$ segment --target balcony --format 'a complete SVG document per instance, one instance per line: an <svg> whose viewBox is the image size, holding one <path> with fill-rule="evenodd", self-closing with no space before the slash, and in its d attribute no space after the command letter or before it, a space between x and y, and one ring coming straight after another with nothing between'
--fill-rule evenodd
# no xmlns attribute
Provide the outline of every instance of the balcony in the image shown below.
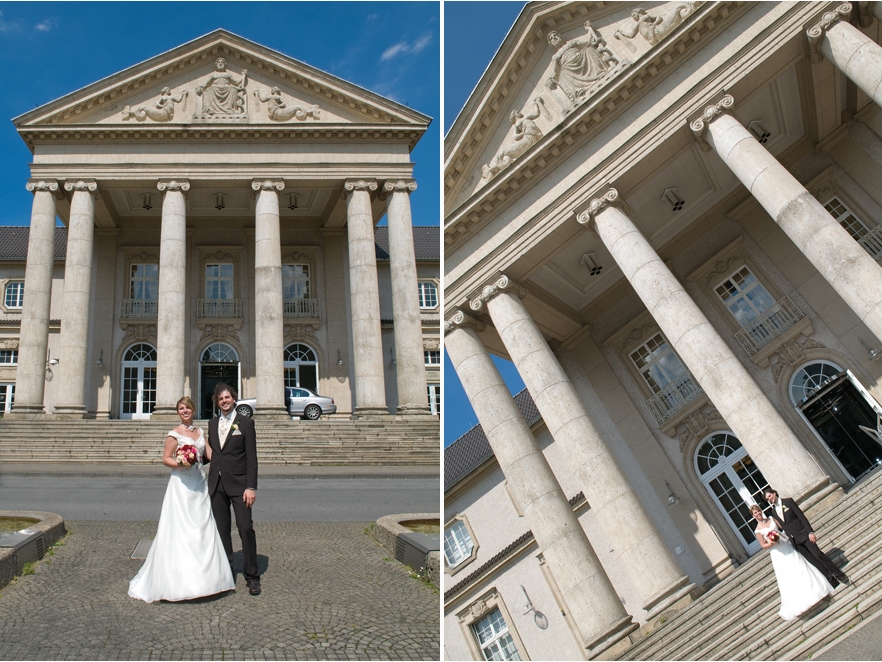
<svg viewBox="0 0 882 662"><path fill-rule="evenodd" d="M882 257L882 224L874 228L861 238L858 243L878 262Z"/></svg>
<svg viewBox="0 0 882 662"><path fill-rule="evenodd" d="M283 314L284 318L296 318L321 319L321 303L319 299L285 299L283 303Z"/></svg>
<svg viewBox="0 0 882 662"><path fill-rule="evenodd" d="M761 315L743 327L735 335L742 347L753 357L774 340L779 337L805 317L801 311L792 301L789 297L785 296Z"/></svg>
<svg viewBox="0 0 882 662"><path fill-rule="evenodd" d="M157 299L123 299L121 302L120 319L125 319L157 319Z"/></svg>
<svg viewBox="0 0 882 662"><path fill-rule="evenodd" d="M243 299L197 299L197 319L224 319L228 320L233 319L243 319Z"/></svg>
<svg viewBox="0 0 882 662"><path fill-rule="evenodd" d="M669 419L703 394L703 388L696 382L690 373L681 376L679 380L655 394L645 402L646 406L657 422L660 425Z"/></svg>

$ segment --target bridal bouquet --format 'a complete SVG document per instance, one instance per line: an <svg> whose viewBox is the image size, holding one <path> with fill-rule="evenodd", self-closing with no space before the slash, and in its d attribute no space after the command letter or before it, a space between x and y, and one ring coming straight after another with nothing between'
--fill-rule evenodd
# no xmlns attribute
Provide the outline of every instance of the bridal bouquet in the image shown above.
<svg viewBox="0 0 882 662"><path fill-rule="evenodd" d="M175 454L176 461L182 466L189 467L197 463L199 455L198 450L194 445L186 444L178 448Z"/></svg>
<svg viewBox="0 0 882 662"><path fill-rule="evenodd" d="M780 538L779 532L774 530L767 531L766 537L768 541L774 544L779 542Z"/></svg>

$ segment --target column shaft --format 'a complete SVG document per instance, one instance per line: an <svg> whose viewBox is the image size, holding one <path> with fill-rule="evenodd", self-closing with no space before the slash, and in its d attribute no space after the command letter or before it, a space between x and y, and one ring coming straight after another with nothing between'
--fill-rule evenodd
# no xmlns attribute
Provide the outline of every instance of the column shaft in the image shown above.
<svg viewBox="0 0 882 662"><path fill-rule="evenodd" d="M875 261L798 181L730 114L722 113L708 123L708 141L727 165L812 264L872 332L882 341L882 268ZM731 97L727 97L720 104L732 105Z"/></svg>
<svg viewBox="0 0 882 662"><path fill-rule="evenodd" d="M34 192L25 274L26 294L23 300L15 394L12 416L31 416L45 413L43 402L44 394L50 312L50 300L54 259L57 182L29 182L27 189Z"/></svg>
<svg viewBox="0 0 882 662"><path fill-rule="evenodd" d="M828 59L878 105L882 105L882 47L858 29L845 21L839 20L825 30L818 45L821 53ZM819 26L809 30L810 37Z"/></svg>
<svg viewBox="0 0 882 662"><path fill-rule="evenodd" d="M85 404L85 392L90 320L91 316L91 292L94 232L94 193L97 187L94 183L67 182L64 189L73 192L72 196L64 278L61 339L59 357L59 372L60 376L59 403L55 411L57 416L83 418L88 416Z"/></svg>
<svg viewBox="0 0 882 662"><path fill-rule="evenodd" d="M483 301L500 336L553 438L565 451L579 483L606 537L613 541L620 566L631 575L634 586L642 588L643 608L653 615L683 597L694 587L683 574L643 507L562 368L517 293L506 289L511 283L504 277L484 290L489 296Z"/></svg>
<svg viewBox="0 0 882 662"><path fill-rule="evenodd" d="M252 182L252 188L257 191L255 226L255 332L256 354L256 396L259 404L258 415L262 417L286 417L287 409L284 400L284 330L279 207L278 191L284 189L284 182Z"/></svg>
<svg viewBox="0 0 882 662"><path fill-rule="evenodd" d="M445 328L445 345L453 365L511 490L525 517L586 645L593 656L637 627L626 612L543 454L515 404L506 386L476 332L459 324L470 319L459 312Z"/></svg>
<svg viewBox="0 0 882 662"><path fill-rule="evenodd" d="M157 418L176 418L175 404L184 394L186 359L186 275L186 203L184 194L190 187L188 182L159 182L158 189L163 192L157 310L157 384L156 405L153 416Z"/></svg>
<svg viewBox="0 0 882 662"><path fill-rule="evenodd" d="M355 415L388 415L385 396L384 368L377 270L373 220L371 209L370 190L376 190L376 182L347 182L347 224L349 255L349 269L355 400Z"/></svg>
<svg viewBox="0 0 882 662"><path fill-rule="evenodd" d="M850 139L857 144L875 161L877 165L882 166L882 138L865 123L857 119L853 119L848 126L848 134Z"/></svg>
<svg viewBox="0 0 882 662"><path fill-rule="evenodd" d="M387 214L388 224L390 265L393 301L398 397L397 414L431 414L427 399L425 363L423 348L417 277L409 193L416 188L416 183L399 181L386 183L384 188L391 193Z"/></svg>
<svg viewBox="0 0 882 662"><path fill-rule="evenodd" d="M591 213L601 239L677 353L769 481L782 493L792 494L801 499L816 493L830 482L739 360L713 327L628 216L612 203L618 200L618 193L611 189L603 198L593 201ZM580 222L588 221L583 213L579 218Z"/></svg>

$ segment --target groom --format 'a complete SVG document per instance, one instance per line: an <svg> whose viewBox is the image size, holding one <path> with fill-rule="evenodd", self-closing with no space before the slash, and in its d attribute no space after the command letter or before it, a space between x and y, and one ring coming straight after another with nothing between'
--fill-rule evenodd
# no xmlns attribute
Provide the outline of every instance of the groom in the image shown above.
<svg viewBox="0 0 882 662"><path fill-rule="evenodd" d="M780 499L777 492L769 487L764 490L763 495L767 502L773 506L771 514L781 529L789 536L797 550L804 558L821 572L834 588L840 583L849 584L851 580L820 549L816 543L816 536L804 514L794 500L789 498Z"/></svg>
<svg viewBox="0 0 882 662"><path fill-rule="evenodd" d="M257 465L256 442L254 423L250 418L237 415L235 410L236 392L226 383L218 383L212 399L221 412L220 416L210 420L208 438L212 453L208 478L208 489L211 499L212 509L221 540L232 569L232 548L230 506L232 505L243 549L245 580L251 595L260 595L261 588L256 549L256 538L253 526L251 508L256 498L257 478Z"/></svg>

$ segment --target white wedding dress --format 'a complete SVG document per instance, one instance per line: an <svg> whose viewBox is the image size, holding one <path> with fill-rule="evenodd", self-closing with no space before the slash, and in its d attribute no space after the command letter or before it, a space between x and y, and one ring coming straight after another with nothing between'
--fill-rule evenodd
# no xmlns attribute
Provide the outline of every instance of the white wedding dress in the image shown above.
<svg viewBox="0 0 882 662"><path fill-rule="evenodd" d="M791 620L803 613L835 590L822 574L802 556L788 540L782 538L780 542L769 549L780 595L781 605L778 615L785 620ZM770 517L766 524L757 526L756 532L765 536L771 530L780 531L775 521Z"/></svg>
<svg viewBox="0 0 882 662"><path fill-rule="evenodd" d="M202 430L196 441L174 431L167 433L178 440L178 447L189 443L199 450L200 462L188 469L172 469L162 506L157 532L145 562L136 576L131 580L128 593L131 597L150 602L159 600L176 601L192 599L212 595L235 588L235 582L215 524L201 461L206 447Z"/></svg>

